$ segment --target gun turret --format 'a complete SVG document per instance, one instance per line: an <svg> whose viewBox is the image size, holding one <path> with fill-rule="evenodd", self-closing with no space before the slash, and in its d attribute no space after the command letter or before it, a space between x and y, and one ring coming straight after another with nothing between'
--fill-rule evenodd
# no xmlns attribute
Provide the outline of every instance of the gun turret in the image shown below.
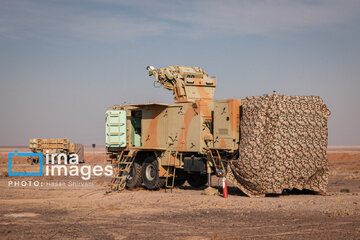
<svg viewBox="0 0 360 240"><path fill-rule="evenodd" d="M157 69L151 66L148 66L147 69L149 72L149 76L155 76L155 82L160 83L163 87L173 92L175 96L174 99L175 102L194 102L201 99L212 100L214 96L215 86L216 88L215 79L209 78L207 73L198 67L176 66L170 66L165 68Z"/></svg>

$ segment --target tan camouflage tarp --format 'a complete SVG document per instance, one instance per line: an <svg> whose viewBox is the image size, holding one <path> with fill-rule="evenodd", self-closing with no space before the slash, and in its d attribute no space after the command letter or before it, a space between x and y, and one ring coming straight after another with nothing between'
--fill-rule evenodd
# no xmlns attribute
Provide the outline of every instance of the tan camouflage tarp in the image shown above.
<svg viewBox="0 0 360 240"><path fill-rule="evenodd" d="M312 96L288 96L273 94L261 97L248 97L242 100L241 138L240 143L239 159L233 161L229 164L228 179L249 196L259 196L271 193L282 193L284 189L306 189L319 192L325 192L328 180L327 142L328 138L327 120L330 112L320 97Z"/></svg>

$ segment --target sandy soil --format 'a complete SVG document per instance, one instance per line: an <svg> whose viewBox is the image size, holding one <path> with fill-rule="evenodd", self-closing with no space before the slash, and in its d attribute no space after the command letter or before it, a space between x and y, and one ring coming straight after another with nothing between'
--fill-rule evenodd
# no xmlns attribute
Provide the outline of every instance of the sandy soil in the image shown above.
<svg viewBox="0 0 360 240"><path fill-rule="evenodd" d="M326 196L293 193L288 195L274 196L262 198L249 198L233 187L229 188L229 198L225 199L220 196L205 195L203 190L191 188L187 185L170 191L148 191L142 188L131 191L126 190L120 193L105 194L109 178L100 177L87 181L87 186L80 186L86 182L79 178L49 177L7 177L7 153L13 149L1 148L0 156L0 239L159 239L311 239L359 239L360 233L360 151L329 150L330 178ZM104 164L104 152L100 148L95 150L87 149L85 157L87 164ZM17 187L9 186L9 181L26 180L43 182L44 186L36 186ZM14 164L18 169L36 167L17 159ZM65 183L69 186L52 186L56 183ZM215 177L212 184L217 187L218 181Z"/></svg>

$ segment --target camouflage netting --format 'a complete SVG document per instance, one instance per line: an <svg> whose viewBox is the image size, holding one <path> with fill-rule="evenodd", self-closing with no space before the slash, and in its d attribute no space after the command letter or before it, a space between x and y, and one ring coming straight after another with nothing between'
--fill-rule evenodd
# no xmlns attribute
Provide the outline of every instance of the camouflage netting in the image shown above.
<svg viewBox="0 0 360 240"><path fill-rule="evenodd" d="M328 136L327 122L330 112L321 98L314 96L288 96L274 94L261 97L248 97L242 100L243 109L241 123L241 135L239 159L233 161L229 164L228 179L249 196L257 196L272 193L282 193L284 189L306 189L319 192L325 192L328 180L327 142Z"/></svg>

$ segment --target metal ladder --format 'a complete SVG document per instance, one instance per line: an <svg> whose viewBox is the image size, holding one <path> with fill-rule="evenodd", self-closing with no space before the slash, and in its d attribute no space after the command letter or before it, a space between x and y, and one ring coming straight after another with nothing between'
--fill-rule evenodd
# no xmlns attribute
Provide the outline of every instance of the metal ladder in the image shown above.
<svg viewBox="0 0 360 240"><path fill-rule="evenodd" d="M223 161L220 154L218 149L209 148L207 152L207 156L208 160L212 162L216 169L216 173L217 175L219 174L219 170L222 170L224 174L226 169L223 164ZM214 150L214 154L213 152Z"/></svg>
<svg viewBox="0 0 360 240"><path fill-rule="evenodd" d="M170 151L168 160L167 165L166 177L165 186L165 192L167 188L171 189L171 193L174 186L175 181L176 165L176 158L178 154L178 151L175 151L174 162L173 170L171 174L170 171L170 162L172 154L172 151ZM169 184L169 177L173 177L172 178L171 184Z"/></svg>
<svg viewBox="0 0 360 240"><path fill-rule="evenodd" d="M117 160L114 164L114 174L110 184L109 183L109 188L108 192L117 191L122 191L126 186L126 182L127 178L129 175L131 167L135 159L137 152L138 151L130 151L126 154L125 155L123 150L118 156Z"/></svg>

